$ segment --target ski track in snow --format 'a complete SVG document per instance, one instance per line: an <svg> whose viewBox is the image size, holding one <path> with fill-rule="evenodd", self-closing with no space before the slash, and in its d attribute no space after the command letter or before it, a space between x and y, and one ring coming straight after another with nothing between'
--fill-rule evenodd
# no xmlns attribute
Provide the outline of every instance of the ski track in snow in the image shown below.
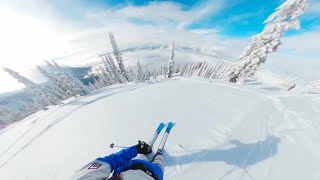
<svg viewBox="0 0 320 180"><path fill-rule="evenodd" d="M251 148L246 157L242 162L242 166L238 169L235 165L222 176L218 179L223 179L234 173L238 174L235 179L250 179L254 180L255 179L250 173L250 167L247 167L247 163L251 157L254 157L258 150L258 144ZM285 109L285 113L283 110L284 105L278 97L270 96L265 99L270 99L274 104L275 109L277 109L279 114L283 113L286 120L290 119L290 115L292 114L297 117L300 115L289 109ZM269 134L270 134L272 130L268 129L267 120L263 118L262 122L261 120L255 121L258 123L257 127L258 129L256 137L256 142L260 141ZM167 176L168 178L172 179L176 176L190 170L197 165L191 164L184 165L178 164L175 168L175 170L170 172ZM265 95L261 94L256 91L251 90L233 86L222 84L210 82L192 81L194 83L198 83L211 84L217 86L221 86L235 89L257 95L258 96L265 97ZM272 165L272 156L269 161L267 166L264 171L264 179L268 179L270 168ZM300 132L299 128L293 128L282 131L282 133L287 134L291 132L296 133ZM273 149L270 144L268 150L270 155L274 154ZM319 129L319 121L313 121L314 125ZM246 119L243 119L235 124L241 124ZM256 108L253 112L257 112L262 109ZM194 157L198 160L204 157ZM224 141L225 142L229 140L227 136ZM247 175L247 178L243 177ZM217 130L217 132L222 133ZM217 148L221 146L217 146ZM237 127L233 128L236 129Z"/></svg>
<svg viewBox="0 0 320 180"><path fill-rule="evenodd" d="M6 165L9 161L21 152L30 145L39 137L45 133L56 125L75 112L79 110L85 106L93 103L108 97L122 93L146 86L147 84L138 84L128 88L126 86L118 88L114 88L118 91L114 92L108 93L108 90L113 90L111 89L106 90L107 94L84 103L82 105L76 106L68 112L64 112L62 116L51 122L43 129L38 133L34 135L33 136L27 143L20 148L11 156L7 159L0 163L0 168L1 168ZM28 134L32 132L32 130L40 126L46 119L47 118L54 113L59 114L61 112L57 112L63 107L60 107L56 109L53 109L53 111L49 111L49 113L44 113L42 116L38 117L30 123L34 125L31 127L24 133L15 140L13 144L12 144L7 148L0 155L0 159L10 150L18 143L23 140L24 137ZM88 96L82 97L78 99L75 101L70 102L64 105L71 105L75 102L77 102L83 99L85 99L89 96L90 98L90 93ZM95 93L91 94L92 95Z"/></svg>
<svg viewBox="0 0 320 180"><path fill-rule="evenodd" d="M37 117L33 120L31 122L29 126L31 127L25 131L27 132L25 132L18 137L13 143L0 154L0 159L11 149L26 135L30 132L35 128L39 126L40 122L37 121L43 120L49 116L56 111L59 110L60 107L56 108L51 108L50 111L46 112L42 115L39 117ZM12 128L13 126L7 130L2 133L4 133ZM32 117L27 118L25 119L28 120L29 118L32 119ZM3 165L0 165L0 169L2 166Z"/></svg>
<svg viewBox="0 0 320 180"><path fill-rule="evenodd" d="M318 137L320 137L320 125L319 121L315 121L307 119L304 119L301 113L300 114L294 110L290 109L290 107L288 107L278 98L280 97L267 97L269 98L273 101L274 105L278 110L278 111L282 113L286 124L288 125L285 129L281 130L277 130L276 134L277 133L278 133L285 137L285 139L292 143L294 139L290 134L302 133L304 132L301 126L301 124L306 125L306 124L315 128L315 132L317 133ZM278 122L278 126L285 122ZM317 109L313 109L313 111L317 111Z"/></svg>
<svg viewBox="0 0 320 180"><path fill-rule="evenodd" d="M247 164L251 157L254 157L255 152L256 153L258 146L258 144L254 144L256 145L250 149L247 153L245 158L242 162L242 164L241 166L237 168L236 166L233 167L228 171L221 177L218 179L221 180L225 178L228 178L228 176L234 173L238 174L235 179L239 180L243 178L243 176L247 175L249 178L250 179L254 180L255 179L248 171L248 169ZM262 124L265 121L256 121L257 125L257 133L255 141L256 142L263 140L263 137L266 136L266 132L263 131ZM244 119L240 122L243 123L246 121L246 119ZM260 110L258 106L257 110L253 110L255 111Z"/></svg>

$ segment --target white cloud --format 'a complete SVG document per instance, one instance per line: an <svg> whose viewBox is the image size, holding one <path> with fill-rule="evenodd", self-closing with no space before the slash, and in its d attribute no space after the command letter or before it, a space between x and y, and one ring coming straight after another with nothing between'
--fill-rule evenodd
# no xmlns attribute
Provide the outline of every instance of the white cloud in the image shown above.
<svg viewBox="0 0 320 180"><path fill-rule="evenodd" d="M311 14L320 15L320 1L318 0L311 0L309 3L309 7L307 8L306 13Z"/></svg>
<svg viewBox="0 0 320 180"><path fill-rule="evenodd" d="M316 40L320 38L320 31L314 31L312 32L307 32L302 34L286 37L283 38L283 43L279 48L278 52L272 54L266 62L266 67L274 72L281 74L285 74L292 77L299 77L301 82L305 83L320 79L320 61L319 56L320 58L320 53L317 48L320 47L320 42Z"/></svg>
<svg viewBox="0 0 320 180"><path fill-rule="evenodd" d="M117 9L111 9L107 10L102 13L101 12L95 13L97 12L88 13L88 18L99 18L104 20L102 21L112 21L113 19L122 20L138 19L141 21L152 23L155 25L181 29L191 24L196 21L209 15L212 15L218 12L222 6L223 2L222 0L214 1L211 0L197 6L192 9L188 10L183 10L183 5L172 2L151 2L144 6L128 6L123 8Z"/></svg>
<svg viewBox="0 0 320 180"><path fill-rule="evenodd" d="M289 52L295 53L300 52L305 56L316 56L320 57L320 50L319 52L320 43L319 38L320 40L320 31L312 31L310 32L305 32L305 33L287 37L286 36L283 40L284 51Z"/></svg>
<svg viewBox="0 0 320 180"><path fill-rule="evenodd" d="M191 30L189 31L197 34L207 35L212 34L218 34L218 33L220 30L216 28L210 28L206 29L199 29Z"/></svg>

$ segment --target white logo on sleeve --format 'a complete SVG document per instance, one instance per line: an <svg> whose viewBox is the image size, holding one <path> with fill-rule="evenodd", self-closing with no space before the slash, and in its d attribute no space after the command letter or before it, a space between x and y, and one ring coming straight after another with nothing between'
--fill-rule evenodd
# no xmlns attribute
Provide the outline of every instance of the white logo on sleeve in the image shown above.
<svg viewBox="0 0 320 180"><path fill-rule="evenodd" d="M87 168L89 169L97 169L102 166L100 165L102 164L95 163L94 163Z"/></svg>

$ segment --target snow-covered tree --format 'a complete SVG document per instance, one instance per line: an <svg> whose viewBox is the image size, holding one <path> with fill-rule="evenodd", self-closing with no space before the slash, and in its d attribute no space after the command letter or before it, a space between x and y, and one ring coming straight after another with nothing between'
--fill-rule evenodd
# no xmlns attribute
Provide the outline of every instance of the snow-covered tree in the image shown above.
<svg viewBox="0 0 320 180"><path fill-rule="evenodd" d="M37 84L28 79L16 72L8 68L3 68L4 70L5 71L20 82L20 83L24 84L26 88L26 92L31 96L33 101L36 108L36 110L42 109L47 106L52 105L56 105L60 103L61 101L52 91Z"/></svg>
<svg viewBox="0 0 320 180"><path fill-rule="evenodd" d="M120 74L124 77L126 81L129 81L129 78L123 62L122 55L117 45L113 34L111 33L109 33L109 36L113 51L113 53L117 62L120 72Z"/></svg>
<svg viewBox="0 0 320 180"><path fill-rule="evenodd" d="M122 83L124 81L119 72L118 68L115 64L113 59L107 51L107 55L103 54L104 55L100 55L101 58L103 62L105 71L108 73L112 81L112 83Z"/></svg>
<svg viewBox="0 0 320 180"><path fill-rule="evenodd" d="M150 73L146 65L146 69L144 75L144 79L147 81L151 80L150 79L151 74Z"/></svg>
<svg viewBox="0 0 320 180"><path fill-rule="evenodd" d="M111 83L112 79L111 78L102 66L99 66L99 68L96 68L96 69L98 76L98 80L100 83L102 88L103 87L113 84Z"/></svg>
<svg viewBox="0 0 320 180"><path fill-rule="evenodd" d="M57 85L58 88L63 89L68 93L66 94L70 94L73 96L81 95L85 95L89 93L89 88L83 84L80 80L76 78L69 73L63 70L56 62L51 63L48 61L44 61L46 62L48 71L46 71L52 75L50 76L54 79L48 79L50 80ZM48 78L50 77L48 76L47 76Z"/></svg>
<svg viewBox="0 0 320 180"><path fill-rule="evenodd" d="M153 70L152 75L153 79L156 80L158 75L158 72L155 70Z"/></svg>
<svg viewBox="0 0 320 180"><path fill-rule="evenodd" d="M73 76L68 72L63 70L55 61L52 61L54 65L56 70L61 72L65 77L66 84L67 83L69 83L73 88L76 92L78 92L79 95L85 95L89 93L90 92L88 87L83 84L79 79Z"/></svg>
<svg viewBox="0 0 320 180"><path fill-rule="evenodd" d="M200 76L204 76L203 75L208 67L208 63L207 62L203 62L202 61L201 66L199 66L198 74L196 75Z"/></svg>
<svg viewBox="0 0 320 180"><path fill-rule="evenodd" d="M48 79L48 84L51 89L52 89L54 94L55 94L62 99L66 99L72 96L73 95L71 91L67 89L65 85L63 83L55 74L51 73L42 67L41 66L37 66L38 69L41 74Z"/></svg>
<svg viewBox="0 0 320 180"><path fill-rule="evenodd" d="M90 81L88 86L91 91L97 90L98 88L94 85L95 84L91 82Z"/></svg>
<svg viewBox="0 0 320 180"><path fill-rule="evenodd" d="M125 80L123 76L121 75L120 71L115 62L115 61L111 55L107 52L107 59L110 67L114 75L117 82L117 83L121 83L125 82Z"/></svg>
<svg viewBox="0 0 320 180"><path fill-rule="evenodd" d="M59 94L64 98L62 99L66 99L76 95L75 93L68 84L66 85L63 75L55 70L52 64L50 64L50 67L48 64L47 68L44 68L40 66L37 67L38 69L42 74L42 75L48 79L48 84L54 88L51 89L55 89L55 92ZM47 63L49 63L48 61Z"/></svg>
<svg viewBox="0 0 320 180"><path fill-rule="evenodd" d="M95 80L94 78L93 84L95 89L99 89L105 86L103 84L99 79L100 78L96 78Z"/></svg>
<svg viewBox="0 0 320 180"><path fill-rule="evenodd" d="M169 59L168 67L167 78L171 78L174 72L174 58L175 48L174 43L173 41L172 46L170 60Z"/></svg>
<svg viewBox="0 0 320 180"><path fill-rule="evenodd" d="M131 67L129 67L129 72L128 72L130 79L129 77L130 81L134 81L136 79L136 75L134 71L133 71Z"/></svg>
<svg viewBox="0 0 320 180"><path fill-rule="evenodd" d="M138 81L145 81L145 75L140 64L140 63L138 59L137 66L137 71L136 76Z"/></svg>
<svg viewBox="0 0 320 180"><path fill-rule="evenodd" d="M220 74L222 70L225 66L228 66L221 60L219 61L218 61L212 69L212 73L211 71L209 75L208 73L209 78L214 79L220 79Z"/></svg>
<svg viewBox="0 0 320 180"><path fill-rule="evenodd" d="M180 72L180 76L184 76L186 72L188 65L188 63L186 63L181 67Z"/></svg>
<svg viewBox="0 0 320 180"><path fill-rule="evenodd" d="M19 112L17 112L19 111L11 108L6 107L8 106L2 105L0 103L0 129L6 126L7 125L19 120L22 118Z"/></svg>
<svg viewBox="0 0 320 180"><path fill-rule="evenodd" d="M298 18L304 11L308 3L308 0L288 0L277 8L275 13L269 16L264 22L265 26L263 31L259 34L252 37L252 42L246 49L242 55L238 57L238 61L234 64L224 76L224 78L226 81L242 83L245 79L254 75L261 63L265 62L267 58L267 55L277 50L281 43L281 38L286 31L292 29L298 29L300 25L299 24Z"/></svg>

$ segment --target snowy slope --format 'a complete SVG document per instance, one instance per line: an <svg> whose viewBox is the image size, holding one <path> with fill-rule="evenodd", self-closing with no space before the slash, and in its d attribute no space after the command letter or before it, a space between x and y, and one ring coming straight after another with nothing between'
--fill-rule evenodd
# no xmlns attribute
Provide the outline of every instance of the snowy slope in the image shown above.
<svg viewBox="0 0 320 180"><path fill-rule="evenodd" d="M47 111L37 113L25 120L12 125L0 131L0 180L29 179L35 180L52 179L67 179L80 167L97 157L107 155L118 150L107 148L111 142L126 146L136 144L138 139L149 140L159 121L173 121L177 123L168 140L165 155L167 166L165 172L165 179L169 180L220 179L245 179L299 180L303 179L316 180L320 179L320 119L320 97L278 90L269 90L231 84L219 81L192 77L193 78L156 81L148 83L131 83L109 87L72 101L61 107L52 107Z"/></svg>

